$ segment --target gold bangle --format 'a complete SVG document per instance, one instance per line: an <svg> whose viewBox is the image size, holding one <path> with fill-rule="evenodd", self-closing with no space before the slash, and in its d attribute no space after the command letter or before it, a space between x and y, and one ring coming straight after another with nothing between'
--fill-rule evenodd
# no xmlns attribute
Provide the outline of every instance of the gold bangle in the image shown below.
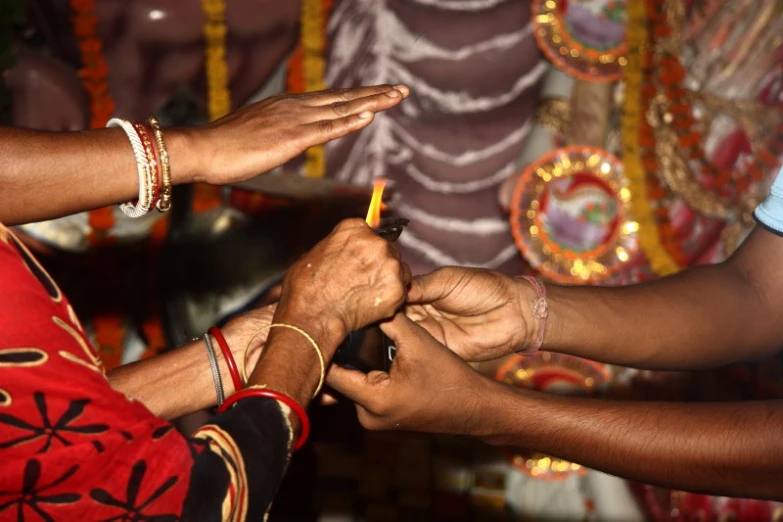
<svg viewBox="0 0 783 522"><path fill-rule="evenodd" d="M157 210L164 213L169 211L171 207L172 188L171 183L171 173L169 156L161 127L158 121L153 115L147 119L147 123L152 130L157 144L161 167L161 185L159 197L157 204Z"/></svg>
<svg viewBox="0 0 783 522"><path fill-rule="evenodd" d="M326 366L324 357L320 348L314 339L305 331L295 326L283 323L273 323L260 328L251 336L243 352L242 361L242 365L240 371L244 382L248 382L247 367L247 354L252 342L258 334L266 330L277 327L282 328L286 328L297 332L306 338L312 346L318 355L321 371L318 385L313 395L314 398L319 394L323 386L325 379L325 374Z"/></svg>

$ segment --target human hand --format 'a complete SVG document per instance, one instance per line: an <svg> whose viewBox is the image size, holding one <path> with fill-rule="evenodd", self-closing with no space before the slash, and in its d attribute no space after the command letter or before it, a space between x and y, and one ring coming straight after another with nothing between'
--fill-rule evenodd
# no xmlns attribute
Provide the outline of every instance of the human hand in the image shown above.
<svg viewBox="0 0 783 522"><path fill-rule="evenodd" d="M526 282L514 279L497 272L479 269L447 267L413 279L407 298L406 314L458 355L467 361L483 361L495 359L528 348L536 338L537 321L533 319L530 307L526 304L534 299L534 293Z"/></svg>
<svg viewBox="0 0 783 522"><path fill-rule="evenodd" d="M286 274L274 322L286 322L301 327L318 340L325 355L330 359L339 344L349 332L392 316L404 302L406 288L410 280L410 272L406 264L401 263L398 251L392 243L378 236L362 219L350 219L340 223L331 234L296 262Z"/></svg>
<svg viewBox="0 0 783 522"><path fill-rule="evenodd" d="M172 157L172 162L191 161L195 181L216 184L236 183L264 173L283 164L304 152L307 148L324 143L362 129L372 122L374 113L392 108L408 96L409 90L404 86L377 86L299 94L279 94L238 110L208 125L190 131L191 150L196 153L192 159Z"/></svg>
<svg viewBox="0 0 783 522"><path fill-rule="evenodd" d="M356 403L358 418L365 428L373 430L409 430L436 433L482 436L488 425L482 417L483 403L491 394L494 383L476 372L464 361L403 314L398 314L393 321L381 324L381 329L396 342L397 350L390 372L374 371L367 374L333 365L328 376L329 385Z"/></svg>
<svg viewBox="0 0 783 522"><path fill-rule="evenodd" d="M235 360L240 365L246 365L248 373L254 368L259 359L269 333L268 329L259 331L263 327L272 323L278 303L275 303L251 310L231 320L223 326L221 330L231 350ZM248 347L248 343L252 337L252 344ZM245 354L245 347L249 348ZM258 335L254 336L258 332Z"/></svg>

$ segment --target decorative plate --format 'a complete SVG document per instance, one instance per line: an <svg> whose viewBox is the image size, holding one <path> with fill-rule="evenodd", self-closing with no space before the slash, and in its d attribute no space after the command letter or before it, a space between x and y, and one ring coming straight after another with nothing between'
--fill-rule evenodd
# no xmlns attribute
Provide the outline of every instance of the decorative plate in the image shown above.
<svg viewBox="0 0 783 522"><path fill-rule="evenodd" d="M511 206L510 221L515 243L531 265L548 279L563 283L592 283L607 279L621 269L638 251L638 223L632 219L630 206L631 194L619 159L605 150L583 146L571 146L553 150L528 166L518 180Z"/></svg>
<svg viewBox="0 0 783 522"><path fill-rule="evenodd" d="M606 365L566 355L547 352L538 352L531 356L513 356L498 369L495 380L517 387L561 395L582 396L592 396L600 385L609 381L610 374ZM517 469L538 479L551 480L564 480L574 473L581 475L586 473L586 469L579 465L564 460L538 453L529 453L521 452L517 449L508 449L503 452L511 464Z"/></svg>
<svg viewBox="0 0 783 522"><path fill-rule="evenodd" d="M606 83L621 79L621 69L626 63L625 55L627 47L625 42L626 14L626 0L533 0L532 5L532 18L535 28L535 35L538 45L547 57L559 68L570 75L581 80Z"/></svg>

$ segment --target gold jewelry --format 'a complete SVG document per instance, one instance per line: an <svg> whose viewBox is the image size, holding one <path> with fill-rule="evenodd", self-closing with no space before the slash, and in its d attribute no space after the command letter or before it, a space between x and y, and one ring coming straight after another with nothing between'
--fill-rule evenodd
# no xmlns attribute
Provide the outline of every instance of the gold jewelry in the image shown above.
<svg viewBox="0 0 783 522"><path fill-rule="evenodd" d="M158 121L155 117L151 116L147 119L147 123L152 130L157 144L161 168L161 187L157 204L157 210L164 213L170 210L172 193L170 162L169 157L162 130Z"/></svg>
<svg viewBox="0 0 783 522"><path fill-rule="evenodd" d="M297 332L306 338L312 346L318 356L321 370L319 382L315 391L313 397L317 396L320 392L323 386L325 380L326 366L324 357L320 348L314 339L305 331L295 326L284 323L273 323L260 328L251 336L243 352L242 361L242 366L240 370L244 382L248 382L247 367L247 354L253 340L263 331L273 328L285 328Z"/></svg>

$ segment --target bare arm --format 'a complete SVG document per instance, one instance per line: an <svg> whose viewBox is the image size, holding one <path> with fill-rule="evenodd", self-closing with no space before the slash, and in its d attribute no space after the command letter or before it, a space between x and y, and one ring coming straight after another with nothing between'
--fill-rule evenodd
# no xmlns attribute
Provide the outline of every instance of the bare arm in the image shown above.
<svg viewBox="0 0 783 522"><path fill-rule="evenodd" d="M405 86L378 86L300 95L279 95L241 109L207 126L189 129L164 129L165 140L170 153L172 183L177 184L197 181L218 184L239 182L271 170L298 155L310 146L323 143L361 129L371 123L374 113L396 106L409 92ZM0 173L0 222L13 225L53 218L133 199L138 195L138 177L133 153L124 132L118 129L71 132L49 132L0 127L0 157L4 161Z"/></svg>
<svg viewBox="0 0 783 522"><path fill-rule="evenodd" d="M485 395L478 411L483 418L478 420L484 427L493 426L491 434L483 433L486 440L499 445L530 448L621 477L671 488L721 495L783 500L783 438L783 401L728 403L674 403L610 401L560 397L531 392L521 393L501 385L495 385L492 395Z"/></svg>
<svg viewBox="0 0 783 522"><path fill-rule="evenodd" d="M783 500L783 401L723 403L673 403L596 400L553 396L543 393L518 390L480 375L404 315L381 327L397 344L398 351L390 372L373 372L367 375L336 367L331 370L329 384L356 402L360 421L366 428L380 430L407 430L475 436L496 445L519 447L542 452L629 479L670 487L713 494Z"/></svg>
<svg viewBox="0 0 783 522"><path fill-rule="evenodd" d="M0 127L0 154L4 165L0 172L0 221L8 225L14 225L54 218L86 210L130 200L138 196L138 180L135 161L125 134L121 129L106 129L76 132L57 132L37 131L8 127ZM164 135L172 158L172 184L187 183L193 180L194 173L190 142L186 131L168 129Z"/></svg>
<svg viewBox="0 0 783 522"><path fill-rule="evenodd" d="M769 356L783 344L783 322L779 319L783 304L783 271L779 268L783 255L783 239L759 227L730 259L721 264L697 267L666 278L624 287L572 287L547 285L549 310L543 348L608 363L651 369L679 369L717 366ZM415 279L409 295L408 315L463 358L473 361L494 359L530 347L537 337L541 323L533 317L531 304L537 296L527 282L494 272L459 268L446 268Z"/></svg>
<svg viewBox="0 0 783 522"><path fill-rule="evenodd" d="M733 257L721 264L694 268L666 278L633 286L613 288L588 287L582 288L549 286L550 320L547 327L544 344L545 349L616 364L653 369L673 369L717 366L771 356L783 343L783 322L779 319L783 306L783 271L779 269L783 254L783 239L758 227Z"/></svg>

